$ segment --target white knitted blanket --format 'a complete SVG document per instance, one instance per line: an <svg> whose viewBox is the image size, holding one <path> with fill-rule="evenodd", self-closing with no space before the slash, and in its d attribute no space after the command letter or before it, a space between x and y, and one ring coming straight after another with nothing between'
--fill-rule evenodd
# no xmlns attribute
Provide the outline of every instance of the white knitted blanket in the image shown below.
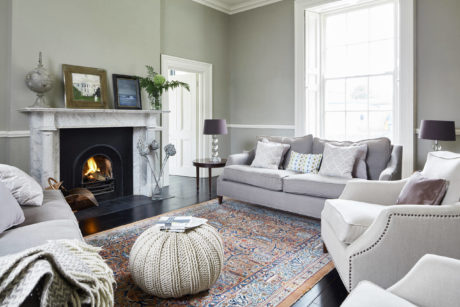
<svg viewBox="0 0 460 307"><path fill-rule="evenodd" d="M59 240L50 242L44 245L32 248L19 253L0 257L0 306L19 306L34 290L38 286L41 306L79 306L84 303L93 306L113 306L113 288L115 284L112 271L107 265L99 254L100 248L94 247L77 240Z"/></svg>

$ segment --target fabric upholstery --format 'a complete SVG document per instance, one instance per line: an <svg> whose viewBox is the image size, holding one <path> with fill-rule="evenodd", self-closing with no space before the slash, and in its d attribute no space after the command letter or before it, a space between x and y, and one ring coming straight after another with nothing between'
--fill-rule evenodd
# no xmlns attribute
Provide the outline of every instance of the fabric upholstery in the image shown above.
<svg viewBox="0 0 460 307"><path fill-rule="evenodd" d="M44 198L43 205L39 207L29 206L24 206L23 209L25 217L25 222L20 226L23 226L42 222L52 220L57 220L66 219L71 220L76 222L76 218L61 192L52 190L45 190L44 193Z"/></svg>
<svg viewBox="0 0 460 307"><path fill-rule="evenodd" d="M379 177L379 180L384 181L396 180L400 180L402 177L402 161L403 147L399 145L393 145L392 148L391 156L386 168L382 171Z"/></svg>
<svg viewBox="0 0 460 307"><path fill-rule="evenodd" d="M282 143L290 145L290 149L285 156L283 163L283 168L286 169L288 164L290 160L290 155L291 151L295 151L295 152L307 154L312 153L313 139L313 135L307 135L300 137L293 137L271 136L262 136L258 138L259 140L262 138L267 138L269 141L274 142Z"/></svg>
<svg viewBox="0 0 460 307"><path fill-rule="evenodd" d="M320 218L321 212L324 206L325 199L311 196L287 193L280 191L275 191L243 183L225 180L224 181L220 176L217 182L217 194L250 203L269 207L275 209L291 212L316 218Z"/></svg>
<svg viewBox="0 0 460 307"><path fill-rule="evenodd" d="M291 151L290 159L288 165L286 169L289 170L301 173L311 173L316 174L319 170L322 158L322 154L315 154L317 155L309 154L304 154L298 153L294 151Z"/></svg>
<svg viewBox="0 0 460 307"><path fill-rule="evenodd" d="M223 179L226 180L243 183L264 188L270 190L281 191L283 187L283 178L296 173L290 171L275 169L254 168L254 167L243 165L232 165L224 168L223 175Z"/></svg>
<svg viewBox="0 0 460 307"><path fill-rule="evenodd" d="M350 244L363 234L374 221L376 218L386 207L381 205L338 199L330 199L326 201L321 217L323 221L326 220L332 228L335 234L340 241L346 244Z"/></svg>
<svg viewBox="0 0 460 307"><path fill-rule="evenodd" d="M255 157L251 164L251 168L252 167L271 169L278 169L282 159L286 148L285 144L271 142L267 142L259 141L257 144Z"/></svg>
<svg viewBox="0 0 460 307"><path fill-rule="evenodd" d="M438 152L432 152L428 153L427 160L423 169L422 174L425 178L440 179L444 179L449 182L449 186L445 196L441 204L443 205L450 204L460 201L460 154L444 151L440 151Z"/></svg>
<svg viewBox="0 0 460 307"><path fill-rule="evenodd" d="M429 179L422 176L420 172L416 172L410 177L401 192L396 203L397 204L409 204L432 205L439 205L444 197L447 190L448 182L443 179Z"/></svg>
<svg viewBox="0 0 460 307"><path fill-rule="evenodd" d="M43 201L43 190L39 184L30 176L21 170L13 166L8 165L4 164L0 164L0 181L4 183L7 188L9 189L20 205L41 206Z"/></svg>
<svg viewBox="0 0 460 307"><path fill-rule="evenodd" d="M339 198L344 199L391 206L395 204L403 187L406 183L407 179L395 181L369 181L356 179L348 182Z"/></svg>
<svg viewBox="0 0 460 307"><path fill-rule="evenodd" d="M312 153L316 154L319 153L323 153L325 144L330 143L336 146L345 146L365 144L367 145L367 151L366 162L368 179L373 180L378 180L380 175L382 171L386 168L391 156L392 148L391 141L387 138L381 138L358 141L359 142L342 142L325 140L318 138L314 138L313 143L313 149Z"/></svg>
<svg viewBox="0 0 460 307"><path fill-rule="evenodd" d="M284 160L287 153L290 149L290 145L288 144L276 142L272 142L270 141L266 138L262 138L261 142L266 143L278 144L282 144L283 148L283 150L280 161L279 162L278 168L281 169L283 169L284 164Z"/></svg>
<svg viewBox="0 0 460 307"><path fill-rule="evenodd" d="M77 221L67 220L55 220L38 223L12 229L6 231L0 234L0 256L13 253L19 252L28 248L38 246L47 243L48 240L71 239L76 239L83 240Z"/></svg>
<svg viewBox="0 0 460 307"><path fill-rule="evenodd" d="M323 157L319 174L327 176L330 176L346 178L353 178L352 174L353 172L354 166L357 160L358 156L362 154L366 145L352 146L337 146L327 143L324 148Z"/></svg>
<svg viewBox="0 0 460 307"><path fill-rule="evenodd" d="M380 287L368 281L361 281L357 286L350 294L342 304L341 307L389 307L387 306L396 307L415 307L417 306L408 301L387 291Z"/></svg>
<svg viewBox="0 0 460 307"><path fill-rule="evenodd" d="M349 179L334 177L324 176L317 174L297 174L284 178L283 189L284 192L289 193L309 195L324 198L335 198L339 197L343 190L347 182L353 179Z"/></svg>
<svg viewBox="0 0 460 307"><path fill-rule="evenodd" d="M7 187L0 181L0 233L14 226L21 224L25 220L24 214L20 206Z"/></svg>
<svg viewBox="0 0 460 307"><path fill-rule="evenodd" d="M252 162L255 156L255 149L241 153L229 155L227 159L226 166L233 165L250 165Z"/></svg>

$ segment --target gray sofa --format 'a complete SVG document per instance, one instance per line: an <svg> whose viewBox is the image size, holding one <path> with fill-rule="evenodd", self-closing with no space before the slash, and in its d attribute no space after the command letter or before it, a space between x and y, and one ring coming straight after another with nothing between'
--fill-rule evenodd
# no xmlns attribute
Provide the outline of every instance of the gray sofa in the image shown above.
<svg viewBox="0 0 460 307"><path fill-rule="evenodd" d="M222 174L217 180L217 192L220 204L224 196L243 201L309 216L319 218L326 199L334 199L339 197L348 181L360 179L350 179L322 176L318 174L301 174L285 170L289 160L291 150L302 153L323 153L325 143L331 143L336 145L367 144L368 150L366 159L367 175L369 180L401 180L402 147L391 144L390 140L386 138L373 139L356 142L339 142L325 140L308 135L303 137L294 138L282 137L267 137L270 141L290 144L291 146L280 169L275 170L249 167L255 155L255 150L238 154L230 155Z"/></svg>
<svg viewBox="0 0 460 307"><path fill-rule="evenodd" d="M38 207L32 206L22 206L25 218L25 221L20 225L6 231L0 234L0 256L19 252L31 247L38 246L44 244L49 240L68 239L76 239L83 240L76 218L60 191L44 191L44 198L43 205Z"/></svg>

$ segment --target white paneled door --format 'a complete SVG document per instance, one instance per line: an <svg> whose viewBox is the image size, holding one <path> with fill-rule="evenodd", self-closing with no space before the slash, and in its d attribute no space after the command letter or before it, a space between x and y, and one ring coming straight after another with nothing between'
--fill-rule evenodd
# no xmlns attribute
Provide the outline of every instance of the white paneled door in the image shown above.
<svg viewBox="0 0 460 307"><path fill-rule="evenodd" d="M177 71L173 71L173 76L169 76L169 80L175 80L187 83L190 87L190 92L182 87L169 91L169 110L170 108L169 132L170 142L176 146L177 154L171 158L169 168L170 175L177 175L195 177L195 168L191 162L197 157L197 138L198 134L197 117L197 74Z"/></svg>

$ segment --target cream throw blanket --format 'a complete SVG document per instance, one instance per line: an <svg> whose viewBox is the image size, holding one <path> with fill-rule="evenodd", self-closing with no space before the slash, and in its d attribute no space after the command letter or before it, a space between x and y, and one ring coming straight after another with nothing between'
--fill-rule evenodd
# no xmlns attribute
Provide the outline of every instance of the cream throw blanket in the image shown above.
<svg viewBox="0 0 460 307"><path fill-rule="evenodd" d="M44 245L32 248L19 253L0 257L0 306L19 306L34 291L40 298L40 306L79 306L84 303L93 306L113 306L113 288L115 284L112 271L107 265L99 254L100 248L94 247L77 240L59 240L50 242ZM39 292L33 290L38 285Z"/></svg>

